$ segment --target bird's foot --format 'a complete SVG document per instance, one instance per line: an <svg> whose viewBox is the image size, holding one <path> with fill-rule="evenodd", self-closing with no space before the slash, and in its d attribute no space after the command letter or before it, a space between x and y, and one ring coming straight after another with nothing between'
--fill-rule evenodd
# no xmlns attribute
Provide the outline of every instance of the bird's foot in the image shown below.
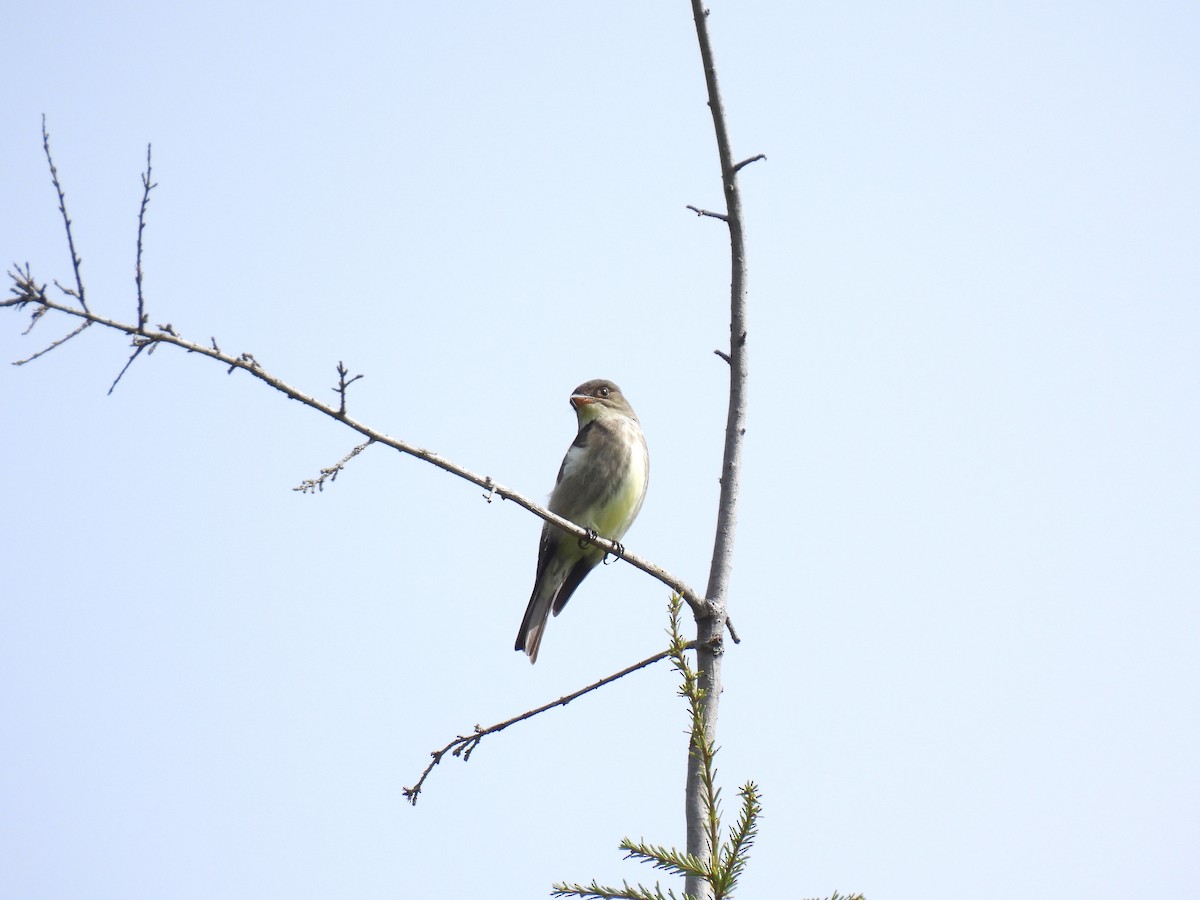
<svg viewBox="0 0 1200 900"><path fill-rule="evenodd" d="M584 550L597 546L592 542L600 537L596 531L590 528L586 528L586 537L582 537L578 539L578 545L579 549Z"/></svg>
<svg viewBox="0 0 1200 900"><path fill-rule="evenodd" d="M622 543L613 541L614 549L612 555L617 559L621 559L624 555L625 549ZM608 564L608 555L607 552L603 560L604 564Z"/></svg>

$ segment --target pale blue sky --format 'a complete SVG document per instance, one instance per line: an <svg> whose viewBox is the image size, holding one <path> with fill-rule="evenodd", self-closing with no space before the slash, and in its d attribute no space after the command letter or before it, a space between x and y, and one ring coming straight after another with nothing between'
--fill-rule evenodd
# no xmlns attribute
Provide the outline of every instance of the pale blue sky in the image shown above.
<svg viewBox="0 0 1200 900"><path fill-rule="evenodd" d="M769 155L742 174L749 234L751 411L731 610L745 640L727 656L718 763L728 797L747 778L762 785L766 813L743 896L825 896L835 889L882 898L1192 896L1200 886L1200 173L1200 8L1190 3L743 3L714 3L710 20L738 156ZM556 880L653 880L653 872L619 860L621 836L681 843L685 716L664 666L487 741L468 764L444 763L416 810L400 794L445 740L565 693L661 648L667 592L626 565L598 570L550 627L536 668L511 649L532 581L539 521L419 462L374 449L316 498L290 491L356 444L354 436L243 376L166 348L138 361L111 398L104 394L128 354L121 338L94 330L27 368L0 367L0 413L7 465L0 601L0 896L18 898L537 898ZM626 545L702 587L711 545L724 404L727 250L721 226L684 209L721 204L713 141L687 3L245 4L27 3L8 10L0 162L0 250L47 280L71 275L40 145L40 114L47 114L94 309L131 320L135 228L146 142L156 163L145 260L150 321L255 357L301 389L329 397L337 360L366 375L350 397L356 417L542 497L575 430L567 394L588 377L616 379L642 417L653 459L650 495ZM25 357L66 329L7 313L0 329L2 359Z"/></svg>

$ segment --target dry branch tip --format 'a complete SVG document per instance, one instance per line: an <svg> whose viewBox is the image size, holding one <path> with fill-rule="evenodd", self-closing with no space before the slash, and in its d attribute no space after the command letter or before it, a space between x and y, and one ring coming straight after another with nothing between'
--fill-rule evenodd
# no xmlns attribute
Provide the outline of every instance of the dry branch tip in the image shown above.
<svg viewBox="0 0 1200 900"><path fill-rule="evenodd" d="M697 207L689 204L685 207L689 210L694 212L697 216L714 218L723 221L728 221L728 217L724 214Z"/></svg>
<svg viewBox="0 0 1200 900"><path fill-rule="evenodd" d="M739 162L732 167L732 173L736 174L743 168L748 165L757 161L764 160L764 162L767 158L765 154L760 153Z"/></svg>

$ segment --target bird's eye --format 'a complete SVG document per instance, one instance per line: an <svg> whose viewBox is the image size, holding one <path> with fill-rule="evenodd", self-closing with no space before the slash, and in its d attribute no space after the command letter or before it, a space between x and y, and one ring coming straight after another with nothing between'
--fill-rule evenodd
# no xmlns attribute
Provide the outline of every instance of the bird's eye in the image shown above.
<svg viewBox="0 0 1200 900"><path fill-rule="evenodd" d="M607 398L610 393L610 389L607 387L600 387L597 391L597 395L601 398Z"/></svg>

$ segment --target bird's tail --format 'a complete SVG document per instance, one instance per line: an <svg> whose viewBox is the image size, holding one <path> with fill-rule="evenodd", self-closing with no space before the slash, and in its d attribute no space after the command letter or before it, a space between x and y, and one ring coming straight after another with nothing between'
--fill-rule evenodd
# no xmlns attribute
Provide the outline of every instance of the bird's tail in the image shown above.
<svg viewBox="0 0 1200 900"><path fill-rule="evenodd" d="M536 663L540 646L550 613L554 597L554 591L538 590L542 587L539 583L532 594L516 639L514 650L523 651L529 656L531 664Z"/></svg>

